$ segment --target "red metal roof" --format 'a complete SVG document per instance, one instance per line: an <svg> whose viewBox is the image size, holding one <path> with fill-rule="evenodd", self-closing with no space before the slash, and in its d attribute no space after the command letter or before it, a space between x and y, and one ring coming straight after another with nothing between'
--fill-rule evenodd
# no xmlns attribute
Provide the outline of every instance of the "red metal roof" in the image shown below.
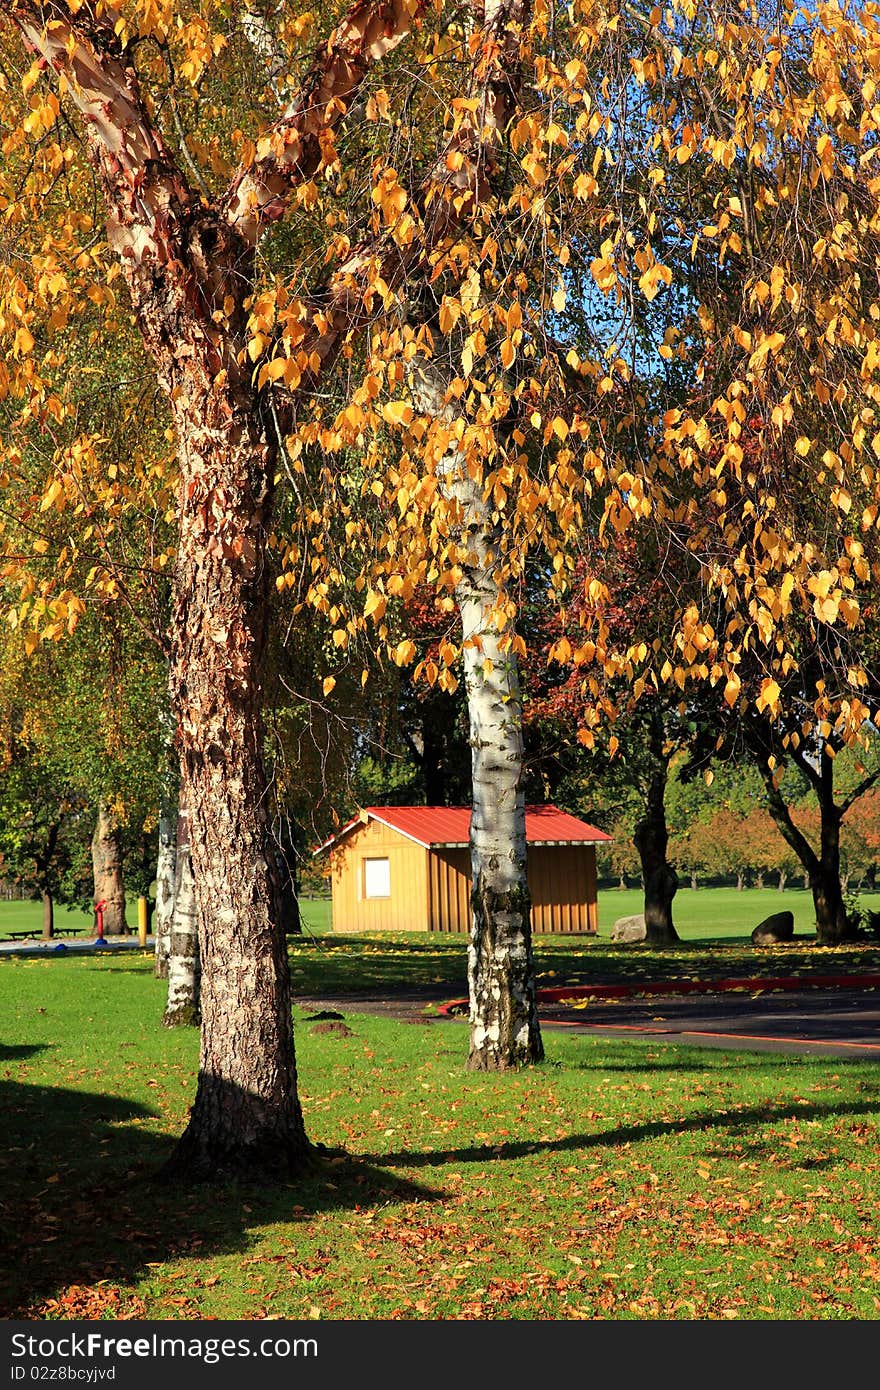
<svg viewBox="0 0 880 1390"><path fill-rule="evenodd" d="M316 854L342 839L356 827L373 818L425 847L465 847L469 844L471 807L377 806L365 808L358 817L349 822L335 835L318 847ZM606 842L612 837L584 821L565 812L551 804L526 806L526 835L528 844L578 844Z"/></svg>

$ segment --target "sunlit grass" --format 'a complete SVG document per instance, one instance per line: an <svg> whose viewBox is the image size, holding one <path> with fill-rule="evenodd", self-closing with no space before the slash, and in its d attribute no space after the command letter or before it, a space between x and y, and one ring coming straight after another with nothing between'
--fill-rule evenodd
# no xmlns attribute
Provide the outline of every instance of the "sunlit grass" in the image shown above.
<svg viewBox="0 0 880 1390"><path fill-rule="evenodd" d="M877 1318L880 1277L875 1235L880 1214L880 1161L875 1140L880 1098L880 1073L869 1063L698 1049L547 1033L548 1061L538 1069L484 1078L463 1072L466 1029L457 1023L399 1024L345 1010L348 1033L317 1033L298 1008L297 1047L303 1105L311 1138L339 1150L308 1178L281 1189L176 1190L149 1182L183 1127L194 1090L197 1037L160 1028L164 989L145 955L0 962L4 1136L0 1223L19 1254L4 1276L2 1312L59 1317L587 1318Z"/></svg>

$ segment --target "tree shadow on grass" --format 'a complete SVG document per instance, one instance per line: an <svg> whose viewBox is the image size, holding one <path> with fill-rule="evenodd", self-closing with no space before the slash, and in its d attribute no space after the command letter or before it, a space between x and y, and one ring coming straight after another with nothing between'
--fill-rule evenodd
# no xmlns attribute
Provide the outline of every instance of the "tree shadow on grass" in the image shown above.
<svg viewBox="0 0 880 1390"><path fill-rule="evenodd" d="M440 1193L384 1172L364 1160L341 1155L318 1158L311 1170L285 1185L176 1185L155 1178L175 1147L175 1137L155 1131L156 1111L125 1097L0 1081L0 1101L4 1146L0 1154L0 1249L6 1251L0 1266L0 1317L45 1317L44 1302L72 1286L93 1286L102 1280L129 1286L143 1276L149 1266L176 1259L247 1251L253 1228L280 1222L298 1224L321 1212L389 1202L434 1201ZM186 1314L199 1317L197 1306ZM92 1310L75 1316L96 1316Z"/></svg>
<svg viewBox="0 0 880 1390"><path fill-rule="evenodd" d="M399 1150L379 1155L365 1154L359 1155L365 1162L380 1162L387 1166L432 1167L453 1164L516 1160L537 1154L582 1152L692 1133L710 1133L715 1130L725 1130L734 1135L748 1136L751 1128L757 1125L783 1123L788 1120L807 1121L843 1116L875 1115L880 1109L880 1097L862 1102L830 1104L772 1103L729 1111L706 1111L674 1121L648 1121L638 1124L629 1124L598 1132L574 1134L551 1140L526 1140L422 1151Z"/></svg>
<svg viewBox="0 0 880 1390"><path fill-rule="evenodd" d="M0 1061L12 1060L21 1061L47 1049L47 1044L0 1044Z"/></svg>

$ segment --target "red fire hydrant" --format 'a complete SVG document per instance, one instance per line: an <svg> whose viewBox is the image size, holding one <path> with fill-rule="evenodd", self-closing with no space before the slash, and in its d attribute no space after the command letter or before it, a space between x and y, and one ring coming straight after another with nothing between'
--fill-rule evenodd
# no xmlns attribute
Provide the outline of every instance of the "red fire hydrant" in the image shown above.
<svg viewBox="0 0 880 1390"><path fill-rule="evenodd" d="M104 942L104 930L103 911L106 905L106 900L101 900L96 903L94 908L96 931L96 942Z"/></svg>

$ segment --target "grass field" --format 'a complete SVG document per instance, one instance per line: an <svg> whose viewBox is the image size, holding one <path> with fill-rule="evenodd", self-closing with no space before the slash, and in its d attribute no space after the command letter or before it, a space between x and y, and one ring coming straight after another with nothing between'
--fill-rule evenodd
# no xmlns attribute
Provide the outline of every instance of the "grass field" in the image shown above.
<svg viewBox="0 0 880 1390"><path fill-rule="evenodd" d="M674 914L679 933L684 941L746 938L761 919L784 908L794 913L796 934L813 935L815 928L812 898L807 890L788 888L781 894L774 888L755 889L715 888L697 889L681 888L674 901ZM599 891L599 939L609 939L613 922L619 917L643 911L643 898L640 890L607 888ZM29 929L39 936L42 926L42 908L39 902L0 902L0 940L11 931ZM328 899L304 899L301 904L303 927L307 934L324 935L331 931L331 907ZM61 907L56 909L56 922L61 927L76 926L91 936L93 930L92 913ZM880 912L880 893L861 895L863 905ZM132 930L137 926L136 906L131 902L128 914Z"/></svg>
<svg viewBox="0 0 880 1390"><path fill-rule="evenodd" d="M195 1085L197 1038L159 1027L164 994L147 955L0 960L3 1030L0 1061L5 1146L0 1157L0 1233L18 1253L0 1282L0 1312L48 1318L612 1318L876 1318L880 1309L880 1157L876 1146L880 1074L871 1064L603 1041L545 1031L548 1059L541 1067L496 1078L464 1073L466 1029L459 1023L402 1024L345 1011L350 1035L318 1034L297 1008L297 1046L303 1106L311 1139L341 1149L306 1179L279 1189L178 1190L151 1181L184 1124ZM419 942L388 951L388 966L404 984Z"/></svg>

